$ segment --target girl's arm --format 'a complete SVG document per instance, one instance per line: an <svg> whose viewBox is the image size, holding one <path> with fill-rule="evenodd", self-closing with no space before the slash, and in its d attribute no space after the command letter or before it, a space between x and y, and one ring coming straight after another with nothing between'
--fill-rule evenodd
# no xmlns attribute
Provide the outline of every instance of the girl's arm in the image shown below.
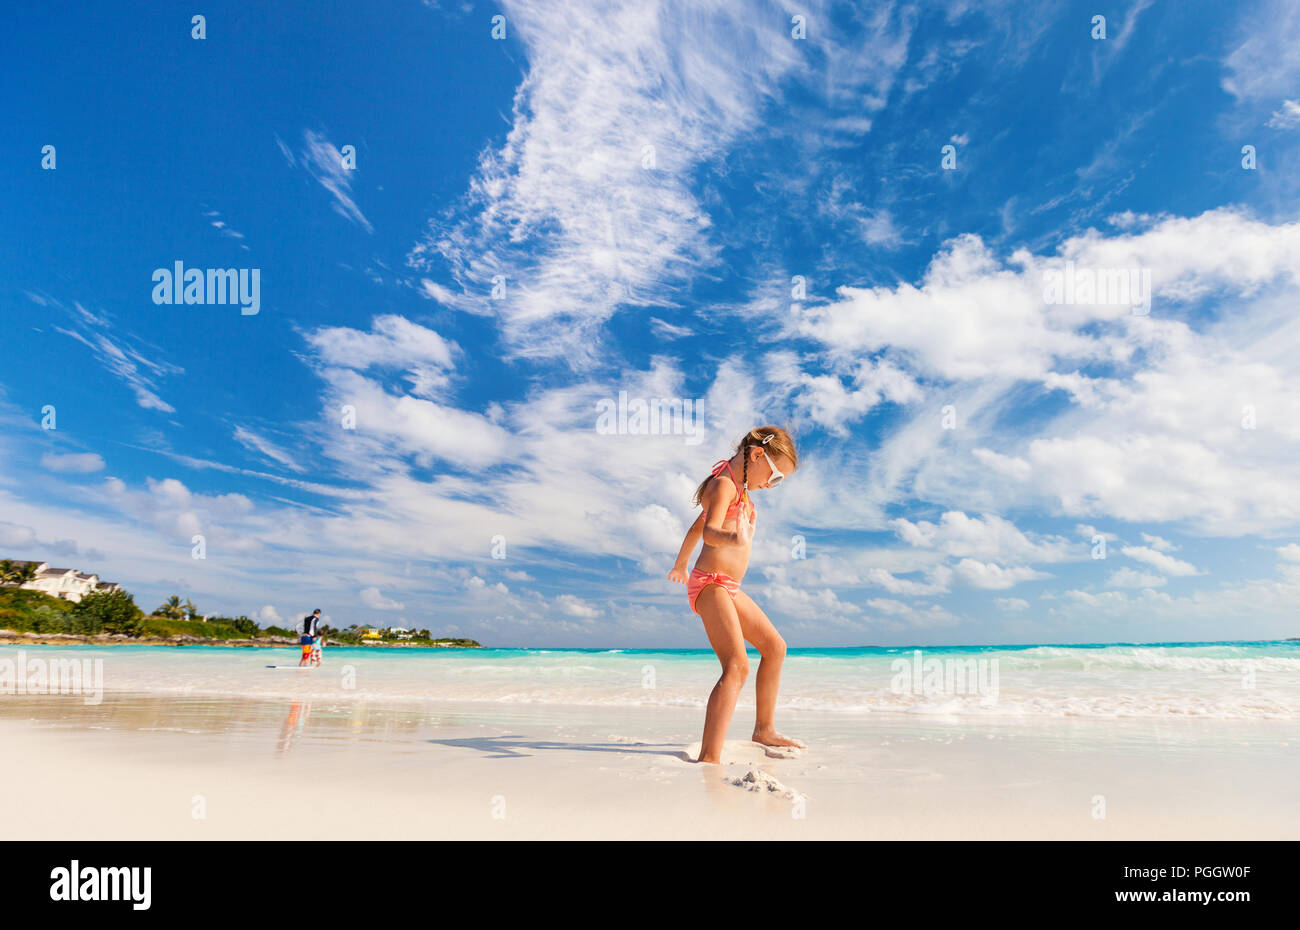
<svg viewBox="0 0 1300 930"><path fill-rule="evenodd" d="M703 535L704 519L705 514L702 512L687 533L678 554L673 568L668 575L669 580L683 583L687 583L687 567L690 556Z"/></svg>
<svg viewBox="0 0 1300 930"><path fill-rule="evenodd" d="M705 520L702 536L704 543L715 548L747 547L752 539L753 523L746 515L743 510L737 515L735 532L727 532L722 529L730 503L736 496L736 490L733 482L714 480L706 490L702 502L705 514Z"/></svg>

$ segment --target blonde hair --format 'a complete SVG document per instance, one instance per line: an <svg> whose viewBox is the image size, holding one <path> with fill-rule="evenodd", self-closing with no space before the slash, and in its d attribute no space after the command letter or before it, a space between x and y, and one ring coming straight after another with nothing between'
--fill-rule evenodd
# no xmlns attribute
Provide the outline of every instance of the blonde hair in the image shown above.
<svg viewBox="0 0 1300 930"><path fill-rule="evenodd" d="M784 456L797 468L798 456L793 439L785 429L777 426L763 426L751 430L742 437L733 454L742 454L743 460L741 482L743 486L747 485L748 450L755 446L764 446L772 457ZM710 474L698 487L693 498L693 503L698 506L702 503L703 496L714 476Z"/></svg>

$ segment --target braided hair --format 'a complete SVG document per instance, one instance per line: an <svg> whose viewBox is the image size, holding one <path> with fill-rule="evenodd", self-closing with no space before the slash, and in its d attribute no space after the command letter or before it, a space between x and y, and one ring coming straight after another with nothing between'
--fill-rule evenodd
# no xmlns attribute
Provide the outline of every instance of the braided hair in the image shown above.
<svg viewBox="0 0 1300 930"><path fill-rule="evenodd" d="M748 450L756 446L766 446L773 455L786 457L793 464L797 466L798 457L793 440L787 431L778 426L764 426L749 430L741 439L734 454L742 454L742 488L747 490L748 484L747 474L749 457ZM713 478L710 474L698 487L693 499L694 504L699 505L708 486Z"/></svg>

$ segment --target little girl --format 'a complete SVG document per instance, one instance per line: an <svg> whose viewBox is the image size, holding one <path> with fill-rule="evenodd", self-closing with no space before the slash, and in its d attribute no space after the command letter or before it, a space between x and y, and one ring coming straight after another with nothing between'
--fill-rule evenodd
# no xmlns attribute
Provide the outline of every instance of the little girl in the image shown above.
<svg viewBox="0 0 1300 930"><path fill-rule="evenodd" d="M709 697L699 762L719 764L726 734L749 669L744 640L751 642L762 655L756 681L756 721L752 740L768 745L805 747L802 742L779 735L774 726L774 714L786 644L762 610L739 588L750 558L756 513L748 490L775 487L797 467L797 454L790 436L780 427L764 426L746 433L732 459L719 461L697 490L693 501L704 509L687 534L668 579L686 584L690 608L701 616L709 640L724 669ZM688 579L685 569L690 556L702 537L704 546Z"/></svg>

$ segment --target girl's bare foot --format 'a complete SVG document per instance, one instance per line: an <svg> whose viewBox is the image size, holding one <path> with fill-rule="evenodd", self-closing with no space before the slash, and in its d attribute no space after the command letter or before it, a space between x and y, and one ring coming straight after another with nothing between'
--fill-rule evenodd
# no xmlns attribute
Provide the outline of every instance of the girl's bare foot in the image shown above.
<svg viewBox="0 0 1300 930"><path fill-rule="evenodd" d="M760 730L756 729L752 737L752 741L769 746L782 746L803 749L807 748L806 744L799 740L787 737L779 733L774 729Z"/></svg>

